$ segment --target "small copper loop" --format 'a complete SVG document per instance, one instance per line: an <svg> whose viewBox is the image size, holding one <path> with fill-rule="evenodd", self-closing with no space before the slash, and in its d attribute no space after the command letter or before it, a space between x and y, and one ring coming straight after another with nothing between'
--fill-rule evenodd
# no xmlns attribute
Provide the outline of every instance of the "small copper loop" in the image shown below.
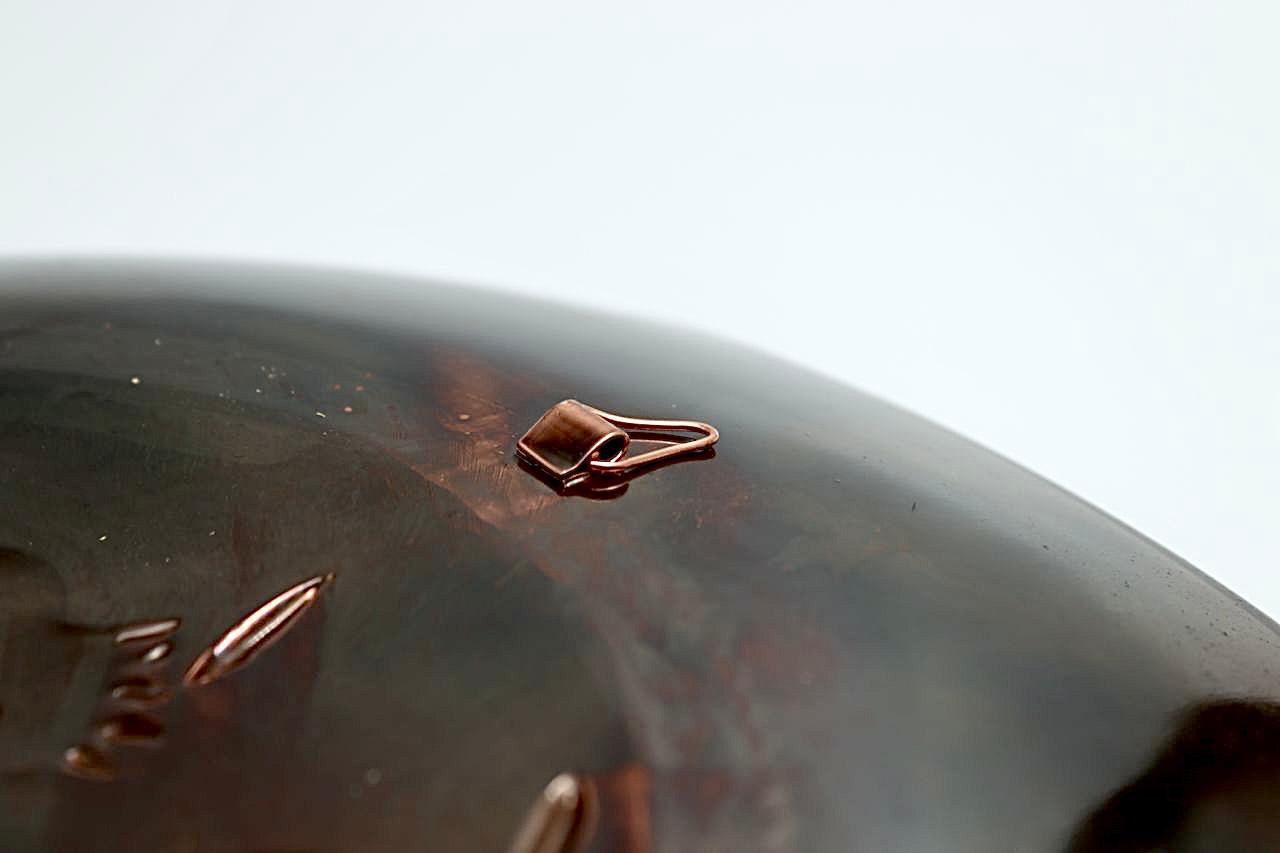
<svg viewBox="0 0 1280 853"><path fill-rule="evenodd" d="M612 414L572 399L560 402L545 413L518 442L517 450L520 455L567 488L583 481L592 475L618 476L629 474L642 467L708 449L719 440L719 432L709 424L695 421L633 418ZM662 440L658 448L630 456L625 455L632 441L631 432L650 433L672 431L696 433L702 437L686 441Z"/></svg>

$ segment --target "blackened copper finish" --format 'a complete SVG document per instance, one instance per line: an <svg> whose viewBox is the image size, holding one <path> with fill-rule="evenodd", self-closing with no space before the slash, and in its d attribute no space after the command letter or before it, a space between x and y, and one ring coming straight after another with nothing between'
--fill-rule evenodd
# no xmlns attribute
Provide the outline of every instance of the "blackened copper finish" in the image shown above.
<svg viewBox="0 0 1280 853"><path fill-rule="evenodd" d="M708 423L686 420L632 418L613 414L568 398L545 412L517 443L517 452L567 489L594 475L620 476L634 473L644 468L707 450L719 441L719 432ZM657 447L641 453L626 455L631 443L629 430L646 434L680 432L696 433L700 438L683 440L675 437L656 438L650 442Z"/></svg>
<svg viewBox="0 0 1280 853"><path fill-rule="evenodd" d="M599 794L589 853L908 851L1274 850L1280 837L1279 636L1276 625L1176 556L1024 469L910 414L785 363L682 333L474 291L431 287L340 273L241 266L65 262L0 266L0 850L16 853L508 850L538 791L567 767ZM622 412L699 412L726 434L712 462L649 468L639 479L592 477L578 486L610 501L567 498L518 467L511 446L553 401L572 395ZM331 570L341 578L247 667L203 685L182 685L183 668L243 616L302 580ZM117 646L119 629L181 618L181 628L158 627ZM102 739L159 732L156 748Z"/></svg>

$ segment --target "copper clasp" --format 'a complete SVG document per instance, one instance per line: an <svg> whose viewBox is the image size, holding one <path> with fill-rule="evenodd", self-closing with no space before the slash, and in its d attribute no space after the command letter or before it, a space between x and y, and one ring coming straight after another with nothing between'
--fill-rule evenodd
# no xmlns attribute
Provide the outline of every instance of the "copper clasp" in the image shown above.
<svg viewBox="0 0 1280 853"><path fill-rule="evenodd" d="M558 403L544 414L525 434L516 445L519 454L566 488L581 482L592 475L623 475L647 465L709 448L719 440L719 432L708 424L694 421L629 418L609 413L570 398ZM697 433L702 437L686 441L660 440L658 448L626 457L632 437L628 430L635 432L662 432L675 431Z"/></svg>

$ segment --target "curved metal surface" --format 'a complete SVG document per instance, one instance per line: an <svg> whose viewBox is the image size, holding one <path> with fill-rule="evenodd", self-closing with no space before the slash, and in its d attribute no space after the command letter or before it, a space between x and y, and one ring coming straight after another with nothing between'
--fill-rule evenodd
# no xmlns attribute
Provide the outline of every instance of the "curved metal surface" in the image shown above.
<svg viewBox="0 0 1280 853"><path fill-rule="evenodd" d="M1178 558L1038 477L919 418L785 364L713 340L483 293L428 287L391 296L384 280L345 273L209 264L51 263L0 267L0 845L17 851L505 850L550 779L567 770L588 781L599 804L590 850L679 851L1262 849L1277 836L1277 627ZM515 464L515 439L554 402L575 396L612 410L711 420L724 436L712 459L660 467L605 494L559 493ZM329 572L338 578L242 667L204 685L183 685L182 673L216 637L284 589ZM172 624L161 645L114 642L122 627ZM567 323L573 344L547 345Z"/></svg>

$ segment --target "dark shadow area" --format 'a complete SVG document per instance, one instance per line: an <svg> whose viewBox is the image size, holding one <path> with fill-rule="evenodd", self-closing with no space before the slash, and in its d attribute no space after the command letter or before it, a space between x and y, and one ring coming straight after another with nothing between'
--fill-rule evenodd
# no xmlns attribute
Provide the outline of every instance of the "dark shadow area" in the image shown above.
<svg viewBox="0 0 1280 853"><path fill-rule="evenodd" d="M1139 778L1109 796L1078 828L1066 850L1072 853L1209 850L1280 850L1280 704L1260 701L1221 701L1195 705L1183 714L1177 730Z"/></svg>
<svg viewBox="0 0 1280 853"><path fill-rule="evenodd" d="M697 461L703 461L715 458L716 452L713 447L683 456L648 464L634 471L619 475L593 475L568 487L564 486L518 454L515 459L521 469L534 477L561 496L570 497L582 497L594 500L612 500L625 495L631 481L667 467Z"/></svg>

